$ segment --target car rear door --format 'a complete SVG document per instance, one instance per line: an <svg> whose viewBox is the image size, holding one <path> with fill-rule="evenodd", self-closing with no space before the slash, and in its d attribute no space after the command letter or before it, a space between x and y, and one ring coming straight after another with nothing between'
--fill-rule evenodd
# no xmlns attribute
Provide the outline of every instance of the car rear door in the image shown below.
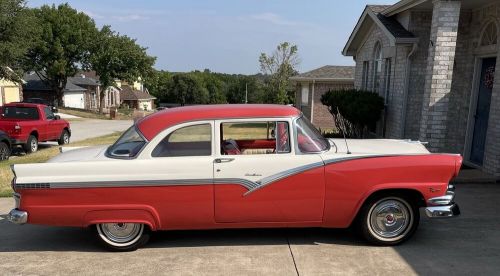
<svg viewBox="0 0 500 276"><path fill-rule="evenodd" d="M225 120L215 121L216 154L214 162L215 221L219 223L278 222L321 222L323 217L325 185L323 161L319 154L296 154L291 133L292 119L279 119ZM257 131L254 127L264 122L273 126L271 138L275 140L275 149L271 150L267 148L236 148L241 145L260 144L266 144L270 140L265 133Z"/></svg>

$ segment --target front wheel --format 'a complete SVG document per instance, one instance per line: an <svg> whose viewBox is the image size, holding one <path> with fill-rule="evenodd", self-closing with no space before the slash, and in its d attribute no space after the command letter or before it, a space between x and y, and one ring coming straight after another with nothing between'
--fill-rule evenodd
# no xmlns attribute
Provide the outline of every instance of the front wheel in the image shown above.
<svg viewBox="0 0 500 276"><path fill-rule="evenodd" d="M58 144L61 145L69 144L70 140L70 136L69 132L65 129L61 134L60 138L58 140Z"/></svg>
<svg viewBox="0 0 500 276"><path fill-rule="evenodd" d="M137 249L141 246L145 244L149 239L149 233L148 229L144 224L134 223L104 223L102 224L97 224L96 226L97 234L102 243L106 246L107 249L114 251L133 251Z"/></svg>
<svg viewBox="0 0 500 276"><path fill-rule="evenodd" d="M414 233L418 226L420 218L418 208L414 202L402 196L384 196L375 198L369 201L362 207L358 223L359 231L365 239L371 243L378 245L397 245L409 239Z"/></svg>
<svg viewBox="0 0 500 276"><path fill-rule="evenodd" d="M0 161L8 160L10 156L11 152L11 150L9 146L6 142L0 142Z"/></svg>

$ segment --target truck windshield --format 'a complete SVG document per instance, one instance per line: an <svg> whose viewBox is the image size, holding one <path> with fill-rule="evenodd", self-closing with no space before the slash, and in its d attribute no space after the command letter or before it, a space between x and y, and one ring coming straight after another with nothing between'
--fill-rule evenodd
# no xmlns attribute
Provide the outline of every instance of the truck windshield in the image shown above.
<svg viewBox="0 0 500 276"><path fill-rule="evenodd" d="M330 144L308 120L301 116L296 122L297 138L297 144L300 152L305 153L315 153L324 151L330 149Z"/></svg>
<svg viewBox="0 0 500 276"><path fill-rule="evenodd" d="M146 143L146 140L140 135L135 126L131 126L127 131L125 131L122 135L113 145L108 148L107 153L108 157L121 158L132 158L136 156L141 150Z"/></svg>
<svg viewBox="0 0 500 276"><path fill-rule="evenodd" d="M38 120L39 116L37 108L33 107L28 107L8 106L4 106L2 112L2 117L6 119L13 119L34 120Z"/></svg>

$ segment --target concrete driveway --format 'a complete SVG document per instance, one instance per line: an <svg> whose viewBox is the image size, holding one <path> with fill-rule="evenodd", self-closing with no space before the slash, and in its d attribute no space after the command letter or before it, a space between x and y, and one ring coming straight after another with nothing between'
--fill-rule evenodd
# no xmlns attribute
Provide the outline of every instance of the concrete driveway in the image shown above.
<svg viewBox="0 0 500 276"><path fill-rule="evenodd" d="M405 275L409 274L466 275L494 275L500 271L500 205L496 203L500 198L500 184L461 184L457 188L457 200L462 210L462 216L454 219L434 220L422 218L420 228L412 239L403 245L395 247L376 247L367 245L348 230L308 229L290 229L193 231L157 232L146 247L135 252L121 253L109 253L102 250L90 230L28 225L21 226L13 225L0 217L0 275L23 274L50 275L78 273L100 275L120 274L205 275L366 275ZM6 214L13 204L11 199L0 199L0 214Z"/></svg>
<svg viewBox="0 0 500 276"><path fill-rule="evenodd" d="M130 127L134 122L130 120L108 120L86 119L79 120L71 121L70 124L72 132L71 141L75 141L74 142L90 138L102 136L106 135L111 134L118 131L123 131Z"/></svg>

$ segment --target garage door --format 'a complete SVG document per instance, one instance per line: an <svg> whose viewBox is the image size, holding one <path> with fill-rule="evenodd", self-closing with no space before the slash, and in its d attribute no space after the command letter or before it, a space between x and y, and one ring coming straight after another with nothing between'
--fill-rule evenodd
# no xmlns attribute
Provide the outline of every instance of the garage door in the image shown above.
<svg viewBox="0 0 500 276"><path fill-rule="evenodd" d="M65 107L78 108L83 109L84 107L83 93L79 92L65 92L64 95L64 103Z"/></svg>
<svg viewBox="0 0 500 276"><path fill-rule="evenodd" d="M18 102L20 101L20 97L19 88L17 87L4 87L5 104L6 103L14 102Z"/></svg>

